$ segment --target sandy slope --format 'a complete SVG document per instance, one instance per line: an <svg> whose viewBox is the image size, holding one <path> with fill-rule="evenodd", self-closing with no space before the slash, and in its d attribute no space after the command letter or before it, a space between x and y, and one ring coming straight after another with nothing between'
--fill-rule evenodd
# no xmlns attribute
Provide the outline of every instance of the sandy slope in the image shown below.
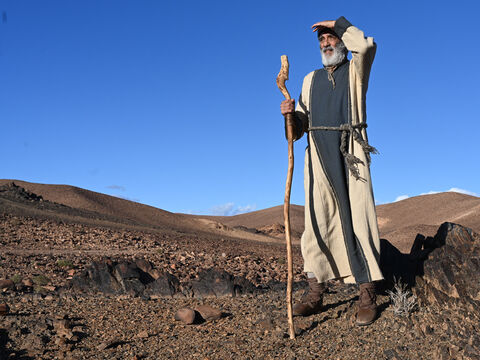
<svg viewBox="0 0 480 360"><path fill-rule="evenodd" d="M0 179L0 186L13 182L31 192L41 196L46 200L65 205L74 209L78 209L96 213L107 216L109 220L130 224L134 224L148 226L165 231L178 231L190 234L201 232L205 234L220 235L236 238L266 242L280 242L279 239L238 229L219 223L213 219L206 219L190 215L173 213L147 205L92 191L68 185L56 185L32 183L19 180ZM14 204L22 211L28 212L31 217L33 212L38 215L42 215L38 209L26 208L18 204ZM59 210L56 215L69 216L64 210ZM75 214L78 222L82 214Z"/></svg>
<svg viewBox="0 0 480 360"><path fill-rule="evenodd" d="M418 232L424 235L434 235L439 225L447 221L457 223L471 228L477 232L480 232L480 198L463 194L451 192L446 192L435 194L418 196L410 198L394 203L377 206L377 214L381 236L391 241L398 248L403 252L409 252L413 240Z"/></svg>
<svg viewBox="0 0 480 360"><path fill-rule="evenodd" d="M263 241L282 242L283 206L278 206L235 216L204 216L173 213L146 205L68 185L51 185L31 183L18 180L5 180L0 180L0 186L12 181L28 190L41 196L45 199L79 209L91 211L124 219L138 223L168 229L177 229L188 232L203 231L232 237ZM417 196L398 202L377 206L377 214L381 237L387 239L403 252L408 252L417 233L425 235L433 235L440 224L446 221L458 223L471 228L476 231L480 232L480 198L451 192ZM291 205L291 221L293 234L297 241L304 228L303 206ZM265 236L255 230L260 230L271 236Z"/></svg>

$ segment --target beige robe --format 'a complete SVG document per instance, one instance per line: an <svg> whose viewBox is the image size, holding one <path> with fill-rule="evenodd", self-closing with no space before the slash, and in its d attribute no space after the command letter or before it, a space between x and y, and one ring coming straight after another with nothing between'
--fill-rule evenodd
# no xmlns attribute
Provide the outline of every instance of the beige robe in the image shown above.
<svg viewBox="0 0 480 360"><path fill-rule="evenodd" d="M314 146L311 151L312 157L313 179L309 175L309 151L306 151L304 180L306 200L305 205L305 230L301 239L301 248L304 261L304 271L313 273L319 282L337 278L343 279L345 283L356 283L350 266L341 223L337 200L326 176ZM379 264L380 241L371 181L370 171L365 154L360 144L354 140L350 133L349 144L349 152L363 161L365 165L358 164L360 176L364 181L356 180L349 171L348 188L353 229L365 256L371 282L383 279ZM349 82L351 117L352 124L357 124L366 120L365 102L369 76L376 50L376 45L371 37L365 38L363 32L354 26L349 26L343 35L342 40L347 48L352 54L349 69ZM313 75L313 71L305 77L302 88L302 98L295 109L308 116L310 107L310 91ZM310 182L313 182L313 204L316 218L312 223L309 200ZM322 250L316 237L315 230L321 235ZM314 144L311 132L308 132L309 143ZM363 138L367 140L367 135L364 128L362 132ZM313 224L317 225L315 229Z"/></svg>

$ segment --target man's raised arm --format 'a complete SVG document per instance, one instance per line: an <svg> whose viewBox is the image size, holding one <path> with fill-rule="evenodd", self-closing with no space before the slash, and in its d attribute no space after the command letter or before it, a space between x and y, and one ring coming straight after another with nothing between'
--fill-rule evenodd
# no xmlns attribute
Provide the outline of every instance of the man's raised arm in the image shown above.
<svg viewBox="0 0 480 360"><path fill-rule="evenodd" d="M333 30L344 43L347 49L352 53L353 61L358 74L363 83L368 84L368 79L371 67L375 56L376 48L376 44L372 37L365 37L364 32L352 25L345 17L341 16L336 20L330 20L318 22L311 26L314 32L318 31L325 27Z"/></svg>

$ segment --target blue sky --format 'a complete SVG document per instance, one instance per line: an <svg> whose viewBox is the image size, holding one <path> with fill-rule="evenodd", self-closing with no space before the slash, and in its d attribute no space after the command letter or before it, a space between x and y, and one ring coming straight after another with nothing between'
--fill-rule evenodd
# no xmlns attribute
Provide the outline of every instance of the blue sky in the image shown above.
<svg viewBox="0 0 480 360"><path fill-rule="evenodd" d="M373 157L372 172L376 203L389 203L402 196L457 189L480 195L478 151L480 120L478 113L480 72L476 64L480 51L477 45L479 5L473 1L371 1L367 2L273 1L40 1L4 0L0 6L3 15L0 25L0 83L1 155L0 177L50 184L67 184L126 198L171 211L205 214L231 214L283 204L287 162L287 146L279 107L282 97L274 81L280 67L280 55L288 54L290 62L290 80L286 83L292 96L298 98L303 76L322 65L317 42L309 27L315 22L344 16L377 42L378 48L371 76L367 105L370 143L379 149L380 154ZM304 204L303 177L303 156L306 140L295 142L295 169L291 203Z"/></svg>

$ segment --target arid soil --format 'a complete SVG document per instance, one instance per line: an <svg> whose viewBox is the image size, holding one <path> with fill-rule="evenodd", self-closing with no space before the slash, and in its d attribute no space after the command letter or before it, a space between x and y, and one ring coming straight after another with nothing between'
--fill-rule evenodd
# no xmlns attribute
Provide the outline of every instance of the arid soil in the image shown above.
<svg viewBox="0 0 480 360"><path fill-rule="evenodd" d="M12 280L0 283L0 303L6 303L10 309L9 313L0 317L0 359L199 359L452 359L476 359L480 358L479 317L476 309L451 305L420 304L409 316L394 316L388 295L383 294L378 297L381 312L377 321L369 327L356 327L353 321L357 291L355 287L334 282L330 283L323 313L295 320L297 335L295 340L288 339L285 300L286 261L283 241L258 241L228 236L229 232L203 227L197 232L180 221L169 227L166 220L160 227L138 218L127 219L112 212L100 212L84 207L77 208L37 198L13 188L0 194L0 280ZM194 280L202 269L217 268L247 279L258 287L255 291L234 297L210 298L201 299L188 297L168 298L136 297L127 295L81 294L68 288L71 279L86 269L91 262L106 258L116 260L146 259L156 268L174 275L183 283ZM174 319L175 312L182 307L194 308L203 303L222 310L223 318L192 325L186 325ZM299 247L294 245L295 299L299 300L305 288Z"/></svg>

